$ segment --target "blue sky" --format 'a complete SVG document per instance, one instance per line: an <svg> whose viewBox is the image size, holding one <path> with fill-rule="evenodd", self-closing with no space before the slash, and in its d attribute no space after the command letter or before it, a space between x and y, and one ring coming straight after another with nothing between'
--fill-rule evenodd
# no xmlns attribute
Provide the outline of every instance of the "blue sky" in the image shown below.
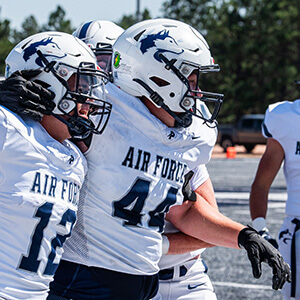
<svg viewBox="0 0 300 300"><path fill-rule="evenodd" d="M136 11L137 0L85 0L60 0L62 1L50 0L46 1L40 0L1 0L0 5L0 20L7 19L11 21L11 28L16 29L20 29L23 21L31 15L34 15L39 25L45 24L48 20L50 13L56 10L57 5L59 5L66 11L66 18L71 20L73 27L77 27L84 22L91 20L102 20L119 21L124 14L134 14ZM145 7L149 10L152 17L157 17L161 16L160 10L164 1L165 0L140 0L140 10L143 11Z"/></svg>

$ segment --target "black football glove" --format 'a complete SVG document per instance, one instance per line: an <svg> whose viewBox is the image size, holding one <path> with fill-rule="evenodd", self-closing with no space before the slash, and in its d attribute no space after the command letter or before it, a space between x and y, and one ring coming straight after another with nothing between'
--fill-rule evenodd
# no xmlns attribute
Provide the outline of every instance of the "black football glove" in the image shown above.
<svg viewBox="0 0 300 300"><path fill-rule="evenodd" d="M190 181L194 174L194 172L193 171L189 171L185 176L184 175L185 179L182 189L182 193L184 197L184 200L182 201L196 201L196 194L192 188L191 185Z"/></svg>
<svg viewBox="0 0 300 300"><path fill-rule="evenodd" d="M272 236L267 228L264 228L264 229L258 232L262 237L270 243L277 249L279 248L277 247L279 247L277 242L275 238L273 237Z"/></svg>
<svg viewBox="0 0 300 300"><path fill-rule="evenodd" d="M248 256L252 266L253 276L258 279L261 275L261 263L263 262L267 263L273 269L272 288L275 290L281 289L286 281L291 283L291 275L289 266L283 259L281 255L277 249L273 247L270 243L260 236L252 227L247 227L240 231L238 238L238 242L240 247L246 249Z"/></svg>
<svg viewBox="0 0 300 300"><path fill-rule="evenodd" d="M1 104L22 117L27 117L39 121L42 119L43 115L50 115L55 107L55 103L53 101L55 94L51 91L44 87L40 84L36 82L29 80L39 75L42 71L42 69L37 69L33 70L28 70L16 71L9 77L0 83L0 106Z"/></svg>

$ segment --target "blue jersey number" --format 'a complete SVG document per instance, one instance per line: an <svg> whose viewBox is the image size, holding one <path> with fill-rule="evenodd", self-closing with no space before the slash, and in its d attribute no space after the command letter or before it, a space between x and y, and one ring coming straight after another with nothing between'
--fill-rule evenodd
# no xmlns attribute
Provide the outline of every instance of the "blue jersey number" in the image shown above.
<svg viewBox="0 0 300 300"><path fill-rule="evenodd" d="M20 263L19 268L32 272L36 273L38 269L40 264L40 260L38 260L40 249L44 234L44 230L47 226L52 213L53 203L46 203L39 207L35 214L35 217L41 219L38 223L32 236L31 243L29 248L29 252L28 256L23 255ZM68 209L63 215L59 225L66 226L67 222L71 223L70 230L68 234L64 235L57 234L51 241L51 251L48 257L48 261L45 269L43 275L54 275L58 265L53 263L56 255L56 248L62 246L66 239L66 238L70 236L72 228L74 224L76 219L76 213L72 210Z"/></svg>
<svg viewBox="0 0 300 300"><path fill-rule="evenodd" d="M141 218L142 220L143 214L141 213L146 199L149 193L150 181L142 179L137 179L128 192L122 199L113 202L113 209L114 207L113 215L120 218L127 220L122 224L125 226L131 225L135 226L142 225ZM149 212L150 218L149 223L148 221L149 226L155 227L159 227L159 232L163 232L164 220L164 216L166 212L168 212L169 208L172 204L176 203L176 196L178 189L171 187L169 190L167 195L163 202L158 205L154 210Z"/></svg>

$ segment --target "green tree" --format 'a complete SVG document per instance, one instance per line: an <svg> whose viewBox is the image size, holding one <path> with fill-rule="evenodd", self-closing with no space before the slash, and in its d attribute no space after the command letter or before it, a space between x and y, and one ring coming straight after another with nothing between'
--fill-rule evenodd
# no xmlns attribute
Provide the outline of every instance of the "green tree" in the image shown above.
<svg viewBox="0 0 300 300"><path fill-rule="evenodd" d="M138 21L137 18L136 14L132 14L128 15L124 15L120 21L119 20L118 25L125 29L136 23ZM151 19L150 13L147 8L145 8L141 15L141 20L144 20Z"/></svg>
<svg viewBox="0 0 300 300"><path fill-rule="evenodd" d="M22 27L21 31L14 30L13 33L13 39L15 44L16 44L27 37L41 31L41 29L33 15L32 15L25 19L26 20L22 23Z"/></svg>
<svg viewBox="0 0 300 300"><path fill-rule="evenodd" d="M62 7L58 5L55 11L50 14L48 24L47 24L42 27L42 31L47 31L51 30L55 31L59 31L68 33L72 33L75 29L72 27L71 22L70 20L66 19L65 18L66 13Z"/></svg>
<svg viewBox="0 0 300 300"><path fill-rule="evenodd" d="M225 93L225 100L219 119L224 122L232 122L243 113L263 113L269 103L289 99L295 99L298 95L299 88L294 84L294 80L299 76L300 60L300 12L298 0L230 0L225 1L213 0L209 1L199 0L173 0L164 1L164 16L181 20L190 24L199 30L206 38L210 46L216 62L221 65L221 73L203 76L203 89Z"/></svg>
<svg viewBox="0 0 300 300"><path fill-rule="evenodd" d="M10 51L14 45L10 40L11 31L10 26L10 21L6 19L2 21L0 21L0 74L4 74L5 70L5 59Z"/></svg>

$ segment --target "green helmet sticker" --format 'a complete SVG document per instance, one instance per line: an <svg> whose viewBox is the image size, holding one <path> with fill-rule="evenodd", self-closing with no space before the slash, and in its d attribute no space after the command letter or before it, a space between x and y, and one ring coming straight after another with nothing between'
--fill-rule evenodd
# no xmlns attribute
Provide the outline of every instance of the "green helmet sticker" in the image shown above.
<svg viewBox="0 0 300 300"><path fill-rule="evenodd" d="M113 64L115 68L118 68L120 65L121 58L120 57L120 53L116 52L115 51L114 58L114 64Z"/></svg>

